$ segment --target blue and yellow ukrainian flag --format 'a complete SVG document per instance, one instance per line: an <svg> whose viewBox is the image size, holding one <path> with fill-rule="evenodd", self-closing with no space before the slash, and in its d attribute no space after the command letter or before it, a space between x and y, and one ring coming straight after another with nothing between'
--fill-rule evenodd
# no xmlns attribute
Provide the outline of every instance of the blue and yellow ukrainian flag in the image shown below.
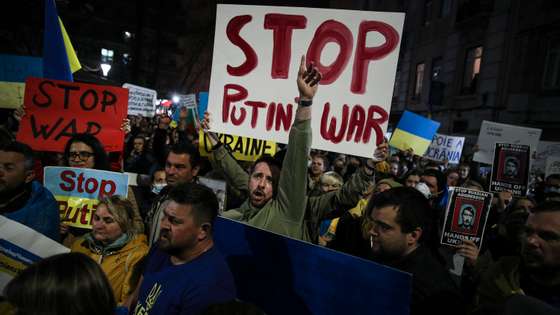
<svg viewBox="0 0 560 315"><path fill-rule="evenodd" d="M45 0L45 24L43 40L43 77L58 80L73 81L73 73L82 68L62 22L58 16L55 0Z"/></svg>
<svg viewBox="0 0 560 315"><path fill-rule="evenodd" d="M405 111L402 117L392 135L389 145L401 150L407 150L412 149L415 155L423 156L431 143L433 138L439 127L440 123L411 112Z"/></svg>

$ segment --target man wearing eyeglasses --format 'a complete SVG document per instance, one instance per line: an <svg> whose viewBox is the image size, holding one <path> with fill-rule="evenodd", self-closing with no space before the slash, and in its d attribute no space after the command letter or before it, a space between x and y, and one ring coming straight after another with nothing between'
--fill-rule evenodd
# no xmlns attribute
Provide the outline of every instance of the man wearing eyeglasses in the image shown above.
<svg viewBox="0 0 560 315"><path fill-rule="evenodd" d="M25 225L50 238L57 241L59 240L59 216L58 205L51 192L43 187L40 183L34 180L35 174L33 170L34 161L32 149L25 144L18 142L11 142L0 149L0 214L10 219Z"/></svg>
<svg viewBox="0 0 560 315"><path fill-rule="evenodd" d="M527 313L536 314L560 314L560 201L547 201L534 208L527 218L524 236L522 242L522 252L520 256L511 256L503 257L494 264L490 266L482 276L476 295L477 311L481 314L499 314L510 308L512 303L521 295L534 298L532 303L525 299L524 305L525 309L517 314Z"/></svg>

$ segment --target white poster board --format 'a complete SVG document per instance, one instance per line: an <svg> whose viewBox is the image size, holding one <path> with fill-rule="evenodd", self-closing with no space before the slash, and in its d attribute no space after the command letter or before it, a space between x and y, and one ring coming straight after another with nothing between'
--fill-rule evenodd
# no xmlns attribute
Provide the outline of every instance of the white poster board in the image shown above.
<svg viewBox="0 0 560 315"><path fill-rule="evenodd" d="M42 259L57 254L66 253L71 250L63 246L47 237L24 225L0 215L0 296L6 285L13 277L33 263Z"/></svg>
<svg viewBox="0 0 560 315"><path fill-rule="evenodd" d="M155 107L157 96L157 91L128 83L123 84L123 88L127 88L129 90L128 115L140 115L146 117L153 117L155 112Z"/></svg>
<svg viewBox="0 0 560 315"><path fill-rule="evenodd" d="M212 116L211 130L216 132L287 143L289 130L297 107L295 99L298 95L296 79L302 55L306 55L308 65L312 60L323 74L317 95L313 101L312 114L313 148L367 157L372 155L377 144L381 143L387 127L404 20L404 13L396 13L309 8L227 5L218 4L217 11L208 111Z"/></svg>
<svg viewBox="0 0 560 315"><path fill-rule="evenodd" d="M560 157L560 142L540 141L538 145L537 152L532 164L531 171L535 173L545 173L546 169L546 164L547 158L552 157Z"/></svg>
<svg viewBox="0 0 560 315"><path fill-rule="evenodd" d="M530 128L511 125L498 123L483 120L477 142L478 150L473 156L473 160L481 163L492 164L494 155L494 145L499 142L501 143L520 144L529 145L533 153L536 152L542 130L540 129Z"/></svg>
<svg viewBox="0 0 560 315"><path fill-rule="evenodd" d="M444 162L446 160L452 164L459 164L465 140L465 137L457 137L440 134L436 133L429 147L424 156L432 160Z"/></svg>
<svg viewBox="0 0 560 315"><path fill-rule="evenodd" d="M545 178L553 174L560 174L560 157L550 157L546 159L546 165Z"/></svg>

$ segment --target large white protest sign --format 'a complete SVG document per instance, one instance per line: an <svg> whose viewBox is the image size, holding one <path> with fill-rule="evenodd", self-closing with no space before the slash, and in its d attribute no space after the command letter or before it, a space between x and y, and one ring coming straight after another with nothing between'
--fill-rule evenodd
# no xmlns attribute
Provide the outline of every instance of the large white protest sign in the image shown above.
<svg viewBox="0 0 560 315"><path fill-rule="evenodd" d="M47 257L57 254L65 253L70 251L69 249L28 227L17 222L0 215L0 295L7 283L16 275L33 263Z"/></svg>
<svg viewBox="0 0 560 315"><path fill-rule="evenodd" d="M530 145L532 152L536 152L536 151L542 130L540 129L530 128L504 124L487 121L483 121L481 127L477 142L478 150L473 156L473 160L481 163L492 164L494 155L494 149L495 143L505 143Z"/></svg>
<svg viewBox="0 0 560 315"><path fill-rule="evenodd" d="M128 111L128 115L140 115L146 117L150 117L154 116L156 99L157 99L157 91L153 90L127 83L123 84L123 88L127 88L129 90Z"/></svg>
<svg viewBox="0 0 560 315"><path fill-rule="evenodd" d="M306 56L307 63L314 62L323 75L318 92L313 101L312 114L313 148L362 156L371 156L376 145L382 142L387 126L404 19L404 13L396 13L305 8L229 5L218 5L217 12L208 110L212 116L212 131L278 142L287 143L290 126L295 117L297 91L296 80L302 54Z"/></svg>
<svg viewBox="0 0 560 315"><path fill-rule="evenodd" d="M545 173L546 169L546 164L547 158L552 157L560 157L560 142L540 141L538 145L537 152L535 158L532 163L531 170L532 172L540 174Z"/></svg>
<svg viewBox="0 0 560 315"><path fill-rule="evenodd" d="M560 157L550 157L546 159L546 166L545 177L548 177L549 175L556 174L560 174Z"/></svg>
<svg viewBox="0 0 560 315"><path fill-rule="evenodd" d="M429 147L424 156L430 159L438 161L447 161L452 164L458 164L460 161L460 159L465 140L465 137L457 137L440 134L436 133Z"/></svg>

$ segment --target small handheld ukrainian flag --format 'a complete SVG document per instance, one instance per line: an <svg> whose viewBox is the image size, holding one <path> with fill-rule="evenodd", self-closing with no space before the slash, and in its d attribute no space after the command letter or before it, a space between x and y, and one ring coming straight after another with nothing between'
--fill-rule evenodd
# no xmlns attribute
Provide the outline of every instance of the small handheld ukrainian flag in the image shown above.
<svg viewBox="0 0 560 315"><path fill-rule="evenodd" d="M415 155L423 156L430 145L434 136L440 125L440 123L411 112L405 111L402 117L392 135L389 145L401 150L408 150L412 149Z"/></svg>
<svg viewBox="0 0 560 315"><path fill-rule="evenodd" d="M73 81L73 73L79 70L81 66L63 24L58 15L54 0L45 0L45 24L43 40L43 76L46 78L69 81Z"/></svg>

